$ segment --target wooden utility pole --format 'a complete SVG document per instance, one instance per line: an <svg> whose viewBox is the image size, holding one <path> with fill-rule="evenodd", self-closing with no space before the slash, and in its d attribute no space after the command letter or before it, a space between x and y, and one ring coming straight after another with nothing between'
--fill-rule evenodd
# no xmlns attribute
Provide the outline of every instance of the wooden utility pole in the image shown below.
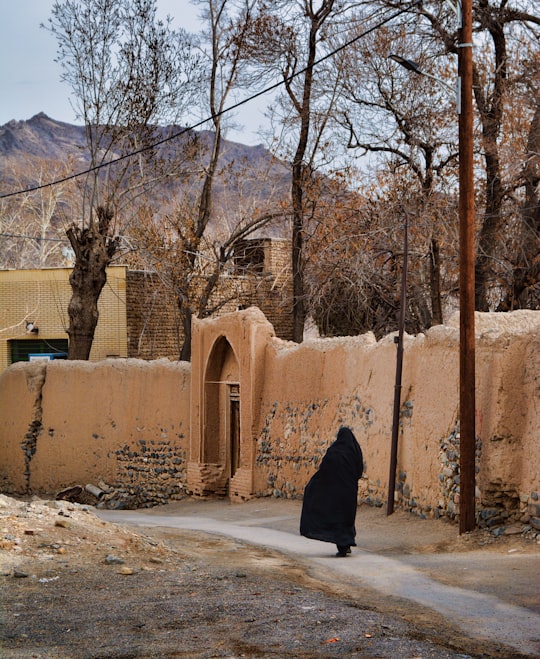
<svg viewBox="0 0 540 659"><path fill-rule="evenodd" d="M474 236L475 222L474 195L473 146L472 66L472 0L461 0L461 30L458 57L458 71L460 79L459 150L459 194L460 252L459 264L460 286L460 477L459 533L471 531L475 528L475 446L476 442L475 421L475 272L474 268L475 260Z"/></svg>
<svg viewBox="0 0 540 659"><path fill-rule="evenodd" d="M395 484L396 476L399 429L399 419L401 403L402 376L403 356L403 347L406 311L406 293L408 262L408 216L405 211L404 228L404 239L403 260L401 284L400 306L398 336L394 338L397 344L396 366L394 396L392 433L390 465L388 495L387 504L387 515L391 515L394 511Z"/></svg>
<svg viewBox="0 0 540 659"><path fill-rule="evenodd" d="M460 300L459 380L460 454L460 534L475 529L475 450L476 446L475 413L475 254L474 238L475 228L473 149L472 40L472 0L457 0L457 7L452 0L448 0L457 11L459 20L458 69L459 77L457 107L459 115L459 218L460 230L459 234L460 256L459 260ZM437 80L443 87L448 88L447 84L429 73L422 71L416 63L397 55L388 56L408 70Z"/></svg>

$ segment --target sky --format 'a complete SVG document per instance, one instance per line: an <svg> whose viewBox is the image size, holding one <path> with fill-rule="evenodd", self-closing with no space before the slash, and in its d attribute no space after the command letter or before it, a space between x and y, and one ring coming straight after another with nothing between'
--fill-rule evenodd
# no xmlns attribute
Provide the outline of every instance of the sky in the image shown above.
<svg viewBox="0 0 540 659"><path fill-rule="evenodd" d="M51 14L53 0L0 0L0 126L12 120L27 120L41 112L56 120L71 123L77 123L70 102L70 86L60 81L61 68L54 60L56 56L56 38L39 24L46 23ZM264 103L246 104L236 119L245 128L233 131L226 137L247 144L257 144L262 141L257 132L258 126L263 123ZM187 0L157 0L158 10L163 18L168 14L174 18L173 27L183 27L190 31L196 31L198 27L197 17L200 9L194 6Z"/></svg>

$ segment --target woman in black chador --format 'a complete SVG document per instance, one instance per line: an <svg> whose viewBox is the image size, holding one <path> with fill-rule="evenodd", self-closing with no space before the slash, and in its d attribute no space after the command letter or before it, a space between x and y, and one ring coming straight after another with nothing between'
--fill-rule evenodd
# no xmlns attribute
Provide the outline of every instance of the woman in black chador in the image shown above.
<svg viewBox="0 0 540 659"><path fill-rule="evenodd" d="M312 477L305 488L300 525L301 536L336 544L338 551L337 556L346 556L350 551L350 546L355 546L355 520L357 505L358 481L363 471L363 459L360 447L352 431L346 427L340 427L336 440L331 444L321 462L319 469Z"/></svg>

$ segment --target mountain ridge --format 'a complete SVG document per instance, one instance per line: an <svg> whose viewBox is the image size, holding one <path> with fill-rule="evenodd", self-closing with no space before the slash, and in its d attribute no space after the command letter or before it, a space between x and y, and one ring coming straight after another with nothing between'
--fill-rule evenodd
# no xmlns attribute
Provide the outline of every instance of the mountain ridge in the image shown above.
<svg viewBox="0 0 540 659"><path fill-rule="evenodd" d="M4 195L0 225L7 242L0 251L0 267L34 267L39 256L42 264L55 265L64 261L59 252L49 249L45 258L34 248L44 243L34 243L36 237L57 245L65 233L65 227L79 211L71 206L72 194L60 196L47 222L48 226L44 235L40 214L47 218L47 201L30 195L39 195L41 188L49 189L57 183L87 174L91 166L85 127L55 120L40 111L28 120L12 120L0 127L0 195ZM207 236L212 241L230 233L234 228L270 211L280 210L290 194L291 171L287 164L276 159L262 144L251 146L223 139L223 146L213 188L213 216L207 227ZM145 185L144 202L153 212L156 221L179 208L188 209L197 216L198 194L202 189L203 175L209 159L214 134L209 131L196 132L180 126L157 127L156 149L165 160L183 155L173 150L186 147L188 170L184 175L164 176L155 184ZM284 215L279 217L250 234L251 238L287 239L291 230ZM199 147L190 162L191 153L187 149L194 136ZM108 160L112 161L121 154L111 152Z"/></svg>
<svg viewBox="0 0 540 659"><path fill-rule="evenodd" d="M73 168L80 164L81 175L89 165L90 160L86 139L86 127L82 125L75 125L53 119L44 113L40 112L27 120L11 120L0 127L0 182L2 193L6 194L17 190L5 190L6 184L13 182L8 170L17 167L24 171L26 162L38 158L65 163L71 159ZM224 171L236 165L255 171L260 176L264 171L276 184L281 178L281 185L290 175L290 171L286 164L276 158L261 144L251 146L229 140L224 140L220 161L220 170ZM207 159L213 133L209 131L196 131L177 125L156 127L158 140L167 143L169 148L180 148L188 135L196 135L201 143L204 156L203 161ZM80 171L74 171L75 176Z"/></svg>

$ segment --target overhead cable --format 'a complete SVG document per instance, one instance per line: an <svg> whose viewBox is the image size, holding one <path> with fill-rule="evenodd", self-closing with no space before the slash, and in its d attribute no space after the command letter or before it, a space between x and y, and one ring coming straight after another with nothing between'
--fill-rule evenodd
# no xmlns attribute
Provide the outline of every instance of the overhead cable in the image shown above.
<svg viewBox="0 0 540 659"><path fill-rule="evenodd" d="M300 70L262 90L226 108L215 114L162 139L139 149L81 171L50 182L29 188L0 195L0 199L7 198L36 191L64 183L99 170L158 147L165 143L178 138L190 131L199 128L213 119L235 110L259 97L277 89L283 85L287 84L295 78L313 68L347 48L356 42L412 8L420 4L421 0L417 0L388 16L350 40L323 56L312 64Z"/></svg>

